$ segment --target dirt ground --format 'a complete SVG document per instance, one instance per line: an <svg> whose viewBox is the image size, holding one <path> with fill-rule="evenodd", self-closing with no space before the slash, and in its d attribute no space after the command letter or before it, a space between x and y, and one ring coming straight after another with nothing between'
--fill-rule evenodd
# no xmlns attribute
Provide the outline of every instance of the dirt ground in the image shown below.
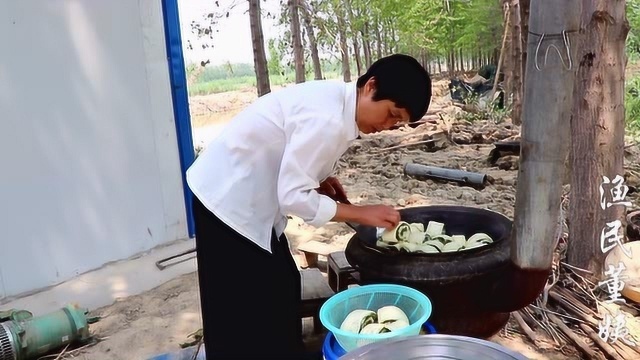
<svg viewBox="0 0 640 360"><path fill-rule="evenodd" d="M517 139L520 130L507 122L498 124L487 121L468 123L455 118L462 110L451 105L447 97L446 80L434 83L435 97L425 123L415 128L402 128L375 135L365 135L352 146L340 161L337 174L353 203L367 204L382 203L402 207L430 204L456 204L483 207L500 212L512 218L515 202L517 170L517 157L506 157L497 165L490 165L487 160L495 141ZM195 274L187 274L141 295L123 299L109 306L94 310L91 314L102 316L101 320L90 328L103 341L76 354L76 359L146 359L155 354L178 350L180 343L185 342L188 334L200 328L199 301ZM190 99L195 134L201 133L209 127L223 124L255 98L255 93L251 90L197 97ZM409 162L487 173L495 182L481 190L450 183L414 179L403 174L403 165ZM315 229L294 218L286 229L295 254L298 245L312 239L330 244L337 249L343 249L354 231L342 224L331 223L324 227ZM519 352L532 359L579 359L571 345L561 349L537 350L520 332L518 326L512 320L502 332L491 339ZM392 149L384 149L392 146L405 145L430 138L435 140L433 144L420 144ZM637 207L639 203L637 193L628 195ZM637 158L637 151L630 149L629 159Z"/></svg>

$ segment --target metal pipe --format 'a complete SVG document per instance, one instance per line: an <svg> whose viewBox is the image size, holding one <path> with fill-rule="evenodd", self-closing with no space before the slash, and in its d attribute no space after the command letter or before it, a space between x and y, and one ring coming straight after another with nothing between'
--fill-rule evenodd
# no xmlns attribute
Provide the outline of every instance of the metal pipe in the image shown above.
<svg viewBox="0 0 640 360"><path fill-rule="evenodd" d="M454 169L436 167L412 163L407 163L404 167L404 174L416 177L418 176L439 179L453 181L475 185L485 185L487 181L487 175L485 174L477 173Z"/></svg>

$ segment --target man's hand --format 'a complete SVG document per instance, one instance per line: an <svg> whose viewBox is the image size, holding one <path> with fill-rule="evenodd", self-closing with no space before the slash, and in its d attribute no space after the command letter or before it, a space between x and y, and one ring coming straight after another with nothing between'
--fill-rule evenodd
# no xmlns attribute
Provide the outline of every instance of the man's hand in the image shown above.
<svg viewBox="0 0 640 360"><path fill-rule="evenodd" d="M360 207L358 217L360 218L359 223L365 225L385 228L391 230L397 226L401 219L400 213L391 206L383 205L369 205Z"/></svg>
<svg viewBox="0 0 640 360"><path fill-rule="evenodd" d="M340 222L351 221L359 224L385 228L390 230L396 227L401 220L400 213L391 206L383 205L370 205L358 206L354 205L338 204L336 215L332 220Z"/></svg>
<svg viewBox="0 0 640 360"><path fill-rule="evenodd" d="M337 178L333 177L329 177L320 183L320 187L317 189L318 193L325 195L338 202L345 203L345 204L349 203L346 193L344 189Z"/></svg>

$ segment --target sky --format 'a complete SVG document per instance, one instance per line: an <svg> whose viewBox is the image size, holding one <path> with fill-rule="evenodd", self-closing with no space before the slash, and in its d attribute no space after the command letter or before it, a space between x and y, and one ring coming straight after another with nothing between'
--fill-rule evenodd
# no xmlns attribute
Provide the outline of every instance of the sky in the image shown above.
<svg viewBox="0 0 640 360"><path fill-rule="evenodd" d="M210 60L212 66L228 62L235 63L253 63L253 54L248 11L248 0L219 0L220 8L215 6L215 0L178 0L179 11L184 49L184 55L186 63ZM190 25L192 21L201 21L205 15L211 12L219 13L234 2L238 4L230 13L229 17L221 19L214 28L214 39L210 41L213 46L203 50L197 37L192 33ZM266 45L269 38L274 38L279 34L275 26L275 20L267 19L262 17L262 26ZM261 8L263 12L277 13L280 8L280 0L261 0ZM192 40L193 50L186 49L187 40Z"/></svg>

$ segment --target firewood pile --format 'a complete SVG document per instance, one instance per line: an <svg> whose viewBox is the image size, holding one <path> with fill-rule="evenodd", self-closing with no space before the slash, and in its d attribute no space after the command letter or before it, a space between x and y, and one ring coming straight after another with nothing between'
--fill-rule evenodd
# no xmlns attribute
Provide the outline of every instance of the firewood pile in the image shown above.
<svg viewBox="0 0 640 360"><path fill-rule="evenodd" d="M611 277L600 282L587 270L577 268L566 263L565 259L567 246L566 234L559 240L554 259L551 276L543 292L535 302L525 308L512 313L522 332L539 348L566 352L566 344L572 344L584 359L640 359L640 311L637 303L624 298L617 293L621 290L615 282L615 276L620 274L614 265L604 272Z"/></svg>

